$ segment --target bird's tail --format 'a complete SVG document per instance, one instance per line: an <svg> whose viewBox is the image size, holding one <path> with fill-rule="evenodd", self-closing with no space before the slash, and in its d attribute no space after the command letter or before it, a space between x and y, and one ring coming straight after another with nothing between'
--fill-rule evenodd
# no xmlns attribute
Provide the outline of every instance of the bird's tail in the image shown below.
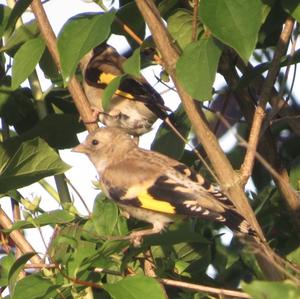
<svg viewBox="0 0 300 299"><path fill-rule="evenodd" d="M222 215L224 218L223 224L224 224L236 233L240 234L243 236L248 236L253 238L257 240L258 241L262 241L256 230L252 228L252 227L244 217L234 210L230 209L229 209L222 213Z"/></svg>

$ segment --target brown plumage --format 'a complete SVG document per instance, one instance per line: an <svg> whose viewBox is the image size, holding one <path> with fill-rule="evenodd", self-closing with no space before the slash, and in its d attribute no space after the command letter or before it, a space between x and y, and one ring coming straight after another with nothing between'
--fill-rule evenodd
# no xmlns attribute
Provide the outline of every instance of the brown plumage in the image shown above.
<svg viewBox="0 0 300 299"><path fill-rule="evenodd" d="M178 217L197 217L222 223L237 232L252 235L256 234L246 221L236 210L231 201L214 186L197 173L190 169L186 165L159 153L138 148L132 138L122 130L117 128L100 128L91 133L83 143L74 148L74 152L86 153L99 174L100 185L106 196L113 200L132 217L151 223L154 227L145 233L142 231L141 235L160 232L166 225Z"/></svg>

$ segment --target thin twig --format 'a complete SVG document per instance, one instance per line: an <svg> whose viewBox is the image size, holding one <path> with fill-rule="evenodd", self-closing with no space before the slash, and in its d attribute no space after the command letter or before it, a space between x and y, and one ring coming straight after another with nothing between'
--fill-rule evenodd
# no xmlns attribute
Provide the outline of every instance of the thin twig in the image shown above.
<svg viewBox="0 0 300 299"><path fill-rule="evenodd" d="M45 263L32 263L30 264L25 264L24 267L26 269L40 269L45 268L49 269L53 268L57 268L57 265L53 263L49 264Z"/></svg>
<svg viewBox="0 0 300 299"><path fill-rule="evenodd" d="M10 198L12 210L13 217L13 221L15 222L20 220L21 218L20 208L19 203L12 198ZM1 121L2 129L2 140L4 141L10 137L10 132L9 127L4 119L2 117ZM21 250L17 247L16 248L16 258L20 257L22 254ZM20 232L22 234L23 234L21 230Z"/></svg>
<svg viewBox="0 0 300 299"><path fill-rule="evenodd" d="M294 25L294 21L289 16L285 23L285 25L279 39L266 79L264 82L259 100L259 102L255 112L249 136L248 146L246 154L240 171L241 175L242 182L245 184L250 176L254 165L255 153L256 153L262 126L263 121L265 116L265 108L267 103L270 99L272 91L278 72L280 68L280 61L286 51Z"/></svg>
<svg viewBox="0 0 300 299"><path fill-rule="evenodd" d="M260 161L260 162L271 175L282 184L286 186L284 187L288 189L290 193L295 193L297 197L298 196L296 190L292 188L293 187L284 180L282 178L278 172L274 169L262 155L257 152L255 152L255 158ZM241 136L238 133L234 133L235 136L239 142L239 145L247 149L249 147L249 143ZM225 126L230 129L230 125L224 117L219 113L217 113L217 115Z"/></svg>
<svg viewBox="0 0 300 299"><path fill-rule="evenodd" d="M294 58L297 40L298 39L298 35L297 34L295 40L291 39L291 47L290 54L288 57L286 69L283 79L281 83L278 95L278 98L283 98L284 93L289 73L290 69L291 66ZM268 114L261 131L260 135L263 135L265 131L266 131L275 115L279 114L282 109L288 107L288 102L290 95L292 91L292 86L291 89L288 96L287 96L285 101L283 101L283 103L277 107L273 108L269 114ZM294 85L295 75L295 71L294 73L292 85L293 86ZM296 70L296 66L295 64L295 68Z"/></svg>
<svg viewBox="0 0 300 299"><path fill-rule="evenodd" d="M179 281L177 281L169 279L159 279L157 280L165 285L177 287L197 291L210 293L219 295L220 296L224 295L227 296L239 298L252 299L249 295L245 293L240 291L236 291L227 289L217 288L201 285L195 284Z"/></svg>
<svg viewBox="0 0 300 299"><path fill-rule="evenodd" d="M228 91L222 104L222 106L220 110L220 113L223 117L226 111L227 106L230 99L231 94L230 91ZM221 122L222 121L218 118L216 123L213 129L214 134L216 135L220 126ZM216 110L214 113L218 113Z"/></svg>
<svg viewBox="0 0 300 299"><path fill-rule="evenodd" d="M21 217L20 206L18 202L12 198L11 199L12 208L13 214L13 219L14 223L20 221L21 219ZM21 250L17 247L16 250L16 258L19 258L22 254ZM23 232L20 230L19 230L22 235L23 235Z"/></svg>
<svg viewBox="0 0 300 299"><path fill-rule="evenodd" d="M204 166L208 171L210 174L214 179L216 183L220 185L220 182L218 178L212 169L198 150L193 146L190 143L187 139L182 136L182 135L172 123L169 118L166 118L164 121L171 129L177 136L180 139L192 150L199 159Z"/></svg>
<svg viewBox="0 0 300 299"><path fill-rule="evenodd" d="M194 8L193 6L193 11L192 28L192 35L191 39L193 43L197 38L197 32L198 18L199 2L199 0L194 0L193 2Z"/></svg>
<svg viewBox="0 0 300 299"><path fill-rule="evenodd" d="M140 45L142 45L143 41L129 26L118 17L116 17L116 21L122 26L124 31L133 39Z"/></svg>
<svg viewBox="0 0 300 299"><path fill-rule="evenodd" d="M87 211L89 216L90 214L91 216L91 212L88 207L83 198L79 192L67 177L65 177L65 180L70 187L71 187L78 197Z"/></svg>
<svg viewBox="0 0 300 299"><path fill-rule="evenodd" d="M156 269L154 261L150 247L148 250L144 252L144 272L146 276L151 277L156 277L156 274L155 269Z"/></svg>
<svg viewBox="0 0 300 299"><path fill-rule="evenodd" d="M99 284L93 282L81 280L76 278L71 277L66 274L65 274L63 270L59 264L57 264L56 267L62 275L65 278L75 284L84 286L89 287L97 288L98 289L102 289L103 287Z"/></svg>
<svg viewBox="0 0 300 299"><path fill-rule="evenodd" d="M258 150L272 166L281 177L288 185L290 181L288 171L285 165L281 161L279 154L277 152L276 143L269 128L261 137ZM252 97L253 91L258 92L259 94L265 78L261 75L252 82L248 88L236 89L233 91L242 113L244 115L246 122L250 124L252 123L255 111L254 102ZM235 67L234 59L236 61L236 65L244 75L253 71L253 67L249 62L247 66L239 59L235 59L236 55L233 51L227 51L222 57L219 69L229 86L236 86L239 84L240 78ZM285 188L286 185L275 179L276 184L291 213L292 218L294 223L300 228L299 223L299 214L300 202L295 193L291 193L289 189ZM285 108L280 111L279 110L280 116L288 116L287 122L293 131L300 136L300 130L299 121L292 117L296 115L296 111L292 110L288 107L289 109ZM273 86L272 91L272 96L270 103L273 109L277 109L287 103L284 100L278 97L276 89Z"/></svg>

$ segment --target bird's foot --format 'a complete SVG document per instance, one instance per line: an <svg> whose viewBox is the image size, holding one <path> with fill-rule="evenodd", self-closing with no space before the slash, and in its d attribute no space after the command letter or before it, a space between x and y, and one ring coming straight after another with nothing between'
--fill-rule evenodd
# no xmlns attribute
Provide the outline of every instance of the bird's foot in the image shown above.
<svg viewBox="0 0 300 299"><path fill-rule="evenodd" d="M94 106L89 107L91 108L92 112L91 119L89 120L85 120L84 123L87 124L95 123L99 121L99 115L104 111L101 111L98 107ZM81 116L80 119L81 121Z"/></svg>
<svg viewBox="0 0 300 299"><path fill-rule="evenodd" d="M133 232L128 236L131 242L134 247L140 247L143 242L143 237L160 233L164 230L164 225L160 223L154 223L152 228L150 229L146 229L138 231L135 231Z"/></svg>

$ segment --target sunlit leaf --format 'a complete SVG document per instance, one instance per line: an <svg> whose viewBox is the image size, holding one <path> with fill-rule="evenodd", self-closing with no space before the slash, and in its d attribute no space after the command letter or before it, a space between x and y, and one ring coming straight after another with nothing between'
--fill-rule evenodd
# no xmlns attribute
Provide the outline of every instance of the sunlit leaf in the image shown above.
<svg viewBox="0 0 300 299"><path fill-rule="evenodd" d="M15 89L24 81L28 78L28 76L32 73L39 61L45 49L45 45L44 41L41 37L37 37L28 41L24 43L16 53L14 57L14 61L12 69L12 88Z"/></svg>
<svg viewBox="0 0 300 299"><path fill-rule="evenodd" d="M136 77L140 76L140 48L139 48L135 50L131 57L130 57L124 62L122 66L124 71L128 74Z"/></svg>
<svg viewBox="0 0 300 299"><path fill-rule="evenodd" d="M191 96L196 99L203 101L211 99L212 93L212 86L214 82L216 74L218 63L221 53L221 51L212 38L202 38L198 41L190 44L186 46L176 65L176 72L180 81Z"/></svg>
<svg viewBox="0 0 300 299"><path fill-rule="evenodd" d="M148 277L144 276L140 276L136 275L138 276L127 277L120 281L116 283L112 284L106 284L102 287L110 294L112 298L117 299L141 299L139 298L148 299L166 299L166 295L164 290L160 284L153 278Z"/></svg>
<svg viewBox="0 0 300 299"><path fill-rule="evenodd" d="M68 165L61 161L58 155L53 149L49 147L47 143L39 138L37 138L23 143L13 155L9 156L3 143L0 148L0 174L1 172L0 181L0 192L5 192L9 190L19 188L35 182L42 178L56 174L62 173L69 169Z"/></svg>
<svg viewBox="0 0 300 299"><path fill-rule="evenodd" d="M264 18L262 1L258 0L238 0L240 1L232 0L201 0L199 6L199 12L201 20L205 24L215 37L219 39L224 43L230 46L236 50L245 62L247 62L255 47L258 36L258 32Z"/></svg>
<svg viewBox="0 0 300 299"><path fill-rule="evenodd" d="M61 62L62 73L64 81L68 81L75 71L80 59L90 50L104 41L108 38L110 31L111 25L114 19L115 12L111 12L107 13L90 13L80 14L70 19L63 27L59 35L57 44Z"/></svg>

